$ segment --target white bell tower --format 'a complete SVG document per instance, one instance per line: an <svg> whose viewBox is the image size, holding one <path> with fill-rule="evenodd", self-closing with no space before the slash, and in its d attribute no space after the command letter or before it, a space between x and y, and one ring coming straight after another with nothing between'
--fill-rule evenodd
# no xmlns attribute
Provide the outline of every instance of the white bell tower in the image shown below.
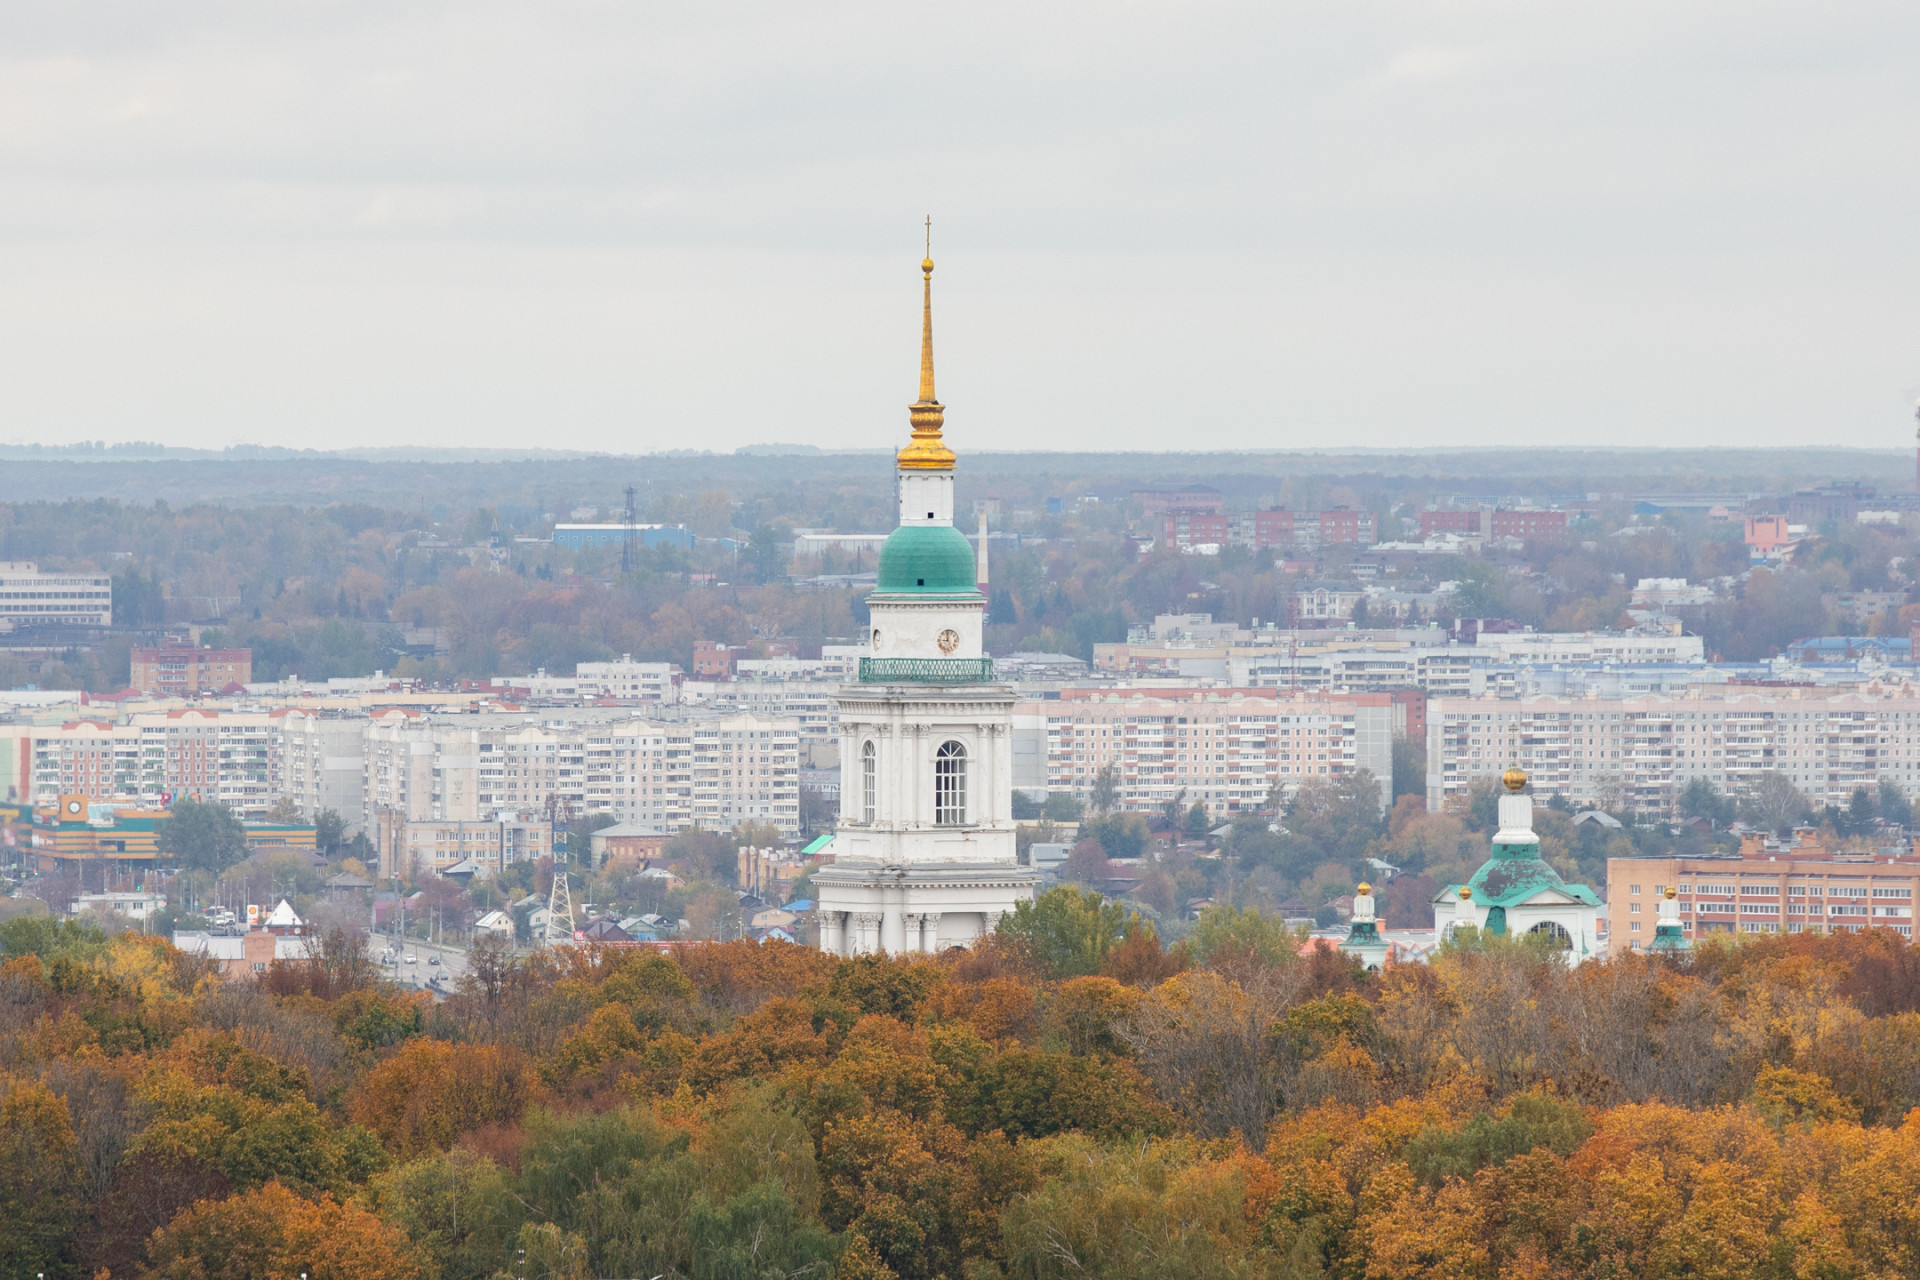
<svg viewBox="0 0 1920 1280"><path fill-rule="evenodd" d="M869 599L872 657L862 661L858 683L843 688L837 699L841 734L841 819L830 847L835 861L814 873L822 949L839 954L931 952L973 942L995 928L1001 916L1033 896L1036 874L1018 865L1011 808L1013 690L996 682L983 643L984 598L977 588L975 550L953 523L955 455L942 439L944 412L934 393L929 256L923 263L923 341L920 398L911 408L912 440L896 457L900 523L880 554L876 590Z"/></svg>

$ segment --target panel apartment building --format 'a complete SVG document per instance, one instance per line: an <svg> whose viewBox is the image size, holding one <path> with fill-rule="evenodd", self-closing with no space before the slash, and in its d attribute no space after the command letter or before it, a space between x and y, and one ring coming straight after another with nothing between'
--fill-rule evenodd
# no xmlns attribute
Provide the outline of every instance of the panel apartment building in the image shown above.
<svg viewBox="0 0 1920 1280"><path fill-rule="evenodd" d="M722 830L742 821L769 822L784 832L798 830L798 726L792 719L696 710L674 718L572 717L529 724L525 715L431 717L393 709L374 718L365 729L363 824L396 867L431 844L408 832L421 824L488 822L505 813L543 821L552 813L608 813L619 821L670 833L693 826Z"/></svg>
<svg viewBox="0 0 1920 1280"><path fill-rule="evenodd" d="M112 577L93 573L57 571L43 572L32 562L0 561L0 632L21 627L57 625L106 627L112 623Z"/></svg>
<svg viewBox="0 0 1920 1280"><path fill-rule="evenodd" d="M1659 902L1668 887L1674 887L1684 934L1697 939L1711 933L1820 932L1888 928L1911 940L1916 893L1920 893L1920 859L1909 855L1873 858L1835 858L1815 845L1776 849L1752 848L1737 858L1621 858L1608 860L1608 928L1612 946L1642 949L1651 939Z"/></svg>
<svg viewBox="0 0 1920 1280"><path fill-rule="evenodd" d="M1015 785L1023 790L1090 794L1102 769L1114 769L1123 808L1144 811L1180 797L1185 804L1202 803L1216 816L1262 806L1275 786L1287 793L1307 781L1368 769L1379 782L1383 811L1391 797L1392 700L1387 694L1288 696L1272 690L1216 689L1195 690L1067 689L1056 699L1023 702L1015 710Z"/></svg>
<svg viewBox="0 0 1920 1280"><path fill-rule="evenodd" d="M239 818L258 819L276 802L280 780L281 712L192 709L136 714L125 724L85 718L54 726L22 725L0 726L0 731L24 744L15 756L27 767L23 796L36 805L52 805L59 795L82 795L92 800L137 802L148 807L165 807L180 799L226 804Z"/></svg>
<svg viewBox="0 0 1920 1280"><path fill-rule="evenodd" d="M1846 803L1854 789L1890 777L1911 792L1920 786L1920 696L1696 685L1684 695L1652 695L1614 700L1560 697L1431 699L1428 708L1428 809L1463 803L1475 782L1490 781L1513 763L1529 772L1536 793L1655 815L1670 814L1687 783L1702 778L1733 797L1746 794L1762 774L1781 773L1816 802Z"/></svg>

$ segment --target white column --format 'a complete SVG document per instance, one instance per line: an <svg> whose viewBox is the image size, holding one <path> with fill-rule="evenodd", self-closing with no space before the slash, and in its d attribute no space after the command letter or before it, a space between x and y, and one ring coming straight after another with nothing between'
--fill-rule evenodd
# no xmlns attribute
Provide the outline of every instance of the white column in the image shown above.
<svg viewBox="0 0 1920 1280"><path fill-rule="evenodd" d="M916 912L906 912L904 916L903 945L902 950L911 954L924 953L927 949L924 944L923 933L923 914Z"/></svg>
<svg viewBox="0 0 1920 1280"><path fill-rule="evenodd" d="M836 955L845 955L845 936L844 932L846 913L838 911L822 911L819 916L820 926L820 947L823 952Z"/></svg>
<svg viewBox="0 0 1920 1280"><path fill-rule="evenodd" d="M941 917L939 913L922 913L921 918L921 951L930 954L937 953L939 947L938 936Z"/></svg>
<svg viewBox="0 0 1920 1280"><path fill-rule="evenodd" d="M904 919L904 913L898 904L887 904L880 919L879 950L888 955L900 954L908 950Z"/></svg>
<svg viewBox="0 0 1920 1280"><path fill-rule="evenodd" d="M852 955L868 954L876 949L881 917L878 913L860 912L853 915L855 926L855 935L845 954Z"/></svg>

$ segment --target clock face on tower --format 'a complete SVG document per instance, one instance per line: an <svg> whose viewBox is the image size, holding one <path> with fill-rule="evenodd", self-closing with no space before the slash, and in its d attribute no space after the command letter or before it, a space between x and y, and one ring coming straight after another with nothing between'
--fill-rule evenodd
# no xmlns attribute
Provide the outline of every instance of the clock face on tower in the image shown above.
<svg viewBox="0 0 1920 1280"><path fill-rule="evenodd" d="M949 628L942 631L937 638L937 643L942 653L951 655L959 645L960 637L955 630Z"/></svg>

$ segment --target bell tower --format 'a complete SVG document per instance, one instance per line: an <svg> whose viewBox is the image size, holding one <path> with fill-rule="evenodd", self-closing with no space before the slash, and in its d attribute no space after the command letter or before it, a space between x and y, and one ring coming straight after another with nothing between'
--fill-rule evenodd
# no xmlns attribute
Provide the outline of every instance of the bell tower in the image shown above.
<svg viewBox="0 0 1920 1280"><path fill-rule="evenodd" d="M835 860L815 873L821 948L839 954L930 952L979 940L1018 902L1032 898L1037 876L1018 864L1011 811L1013 690L997 682L983 643L984 598L977 586L975 549L953 522L956 455L943 439L944 412L934 388L930 253L924 260L920 396L909 408L911 439L895 456L900 520L879 555L876 589L869 599L871 657L861 660L858 682L837 695L841 736L841 817L829 848Z"/></svg>

